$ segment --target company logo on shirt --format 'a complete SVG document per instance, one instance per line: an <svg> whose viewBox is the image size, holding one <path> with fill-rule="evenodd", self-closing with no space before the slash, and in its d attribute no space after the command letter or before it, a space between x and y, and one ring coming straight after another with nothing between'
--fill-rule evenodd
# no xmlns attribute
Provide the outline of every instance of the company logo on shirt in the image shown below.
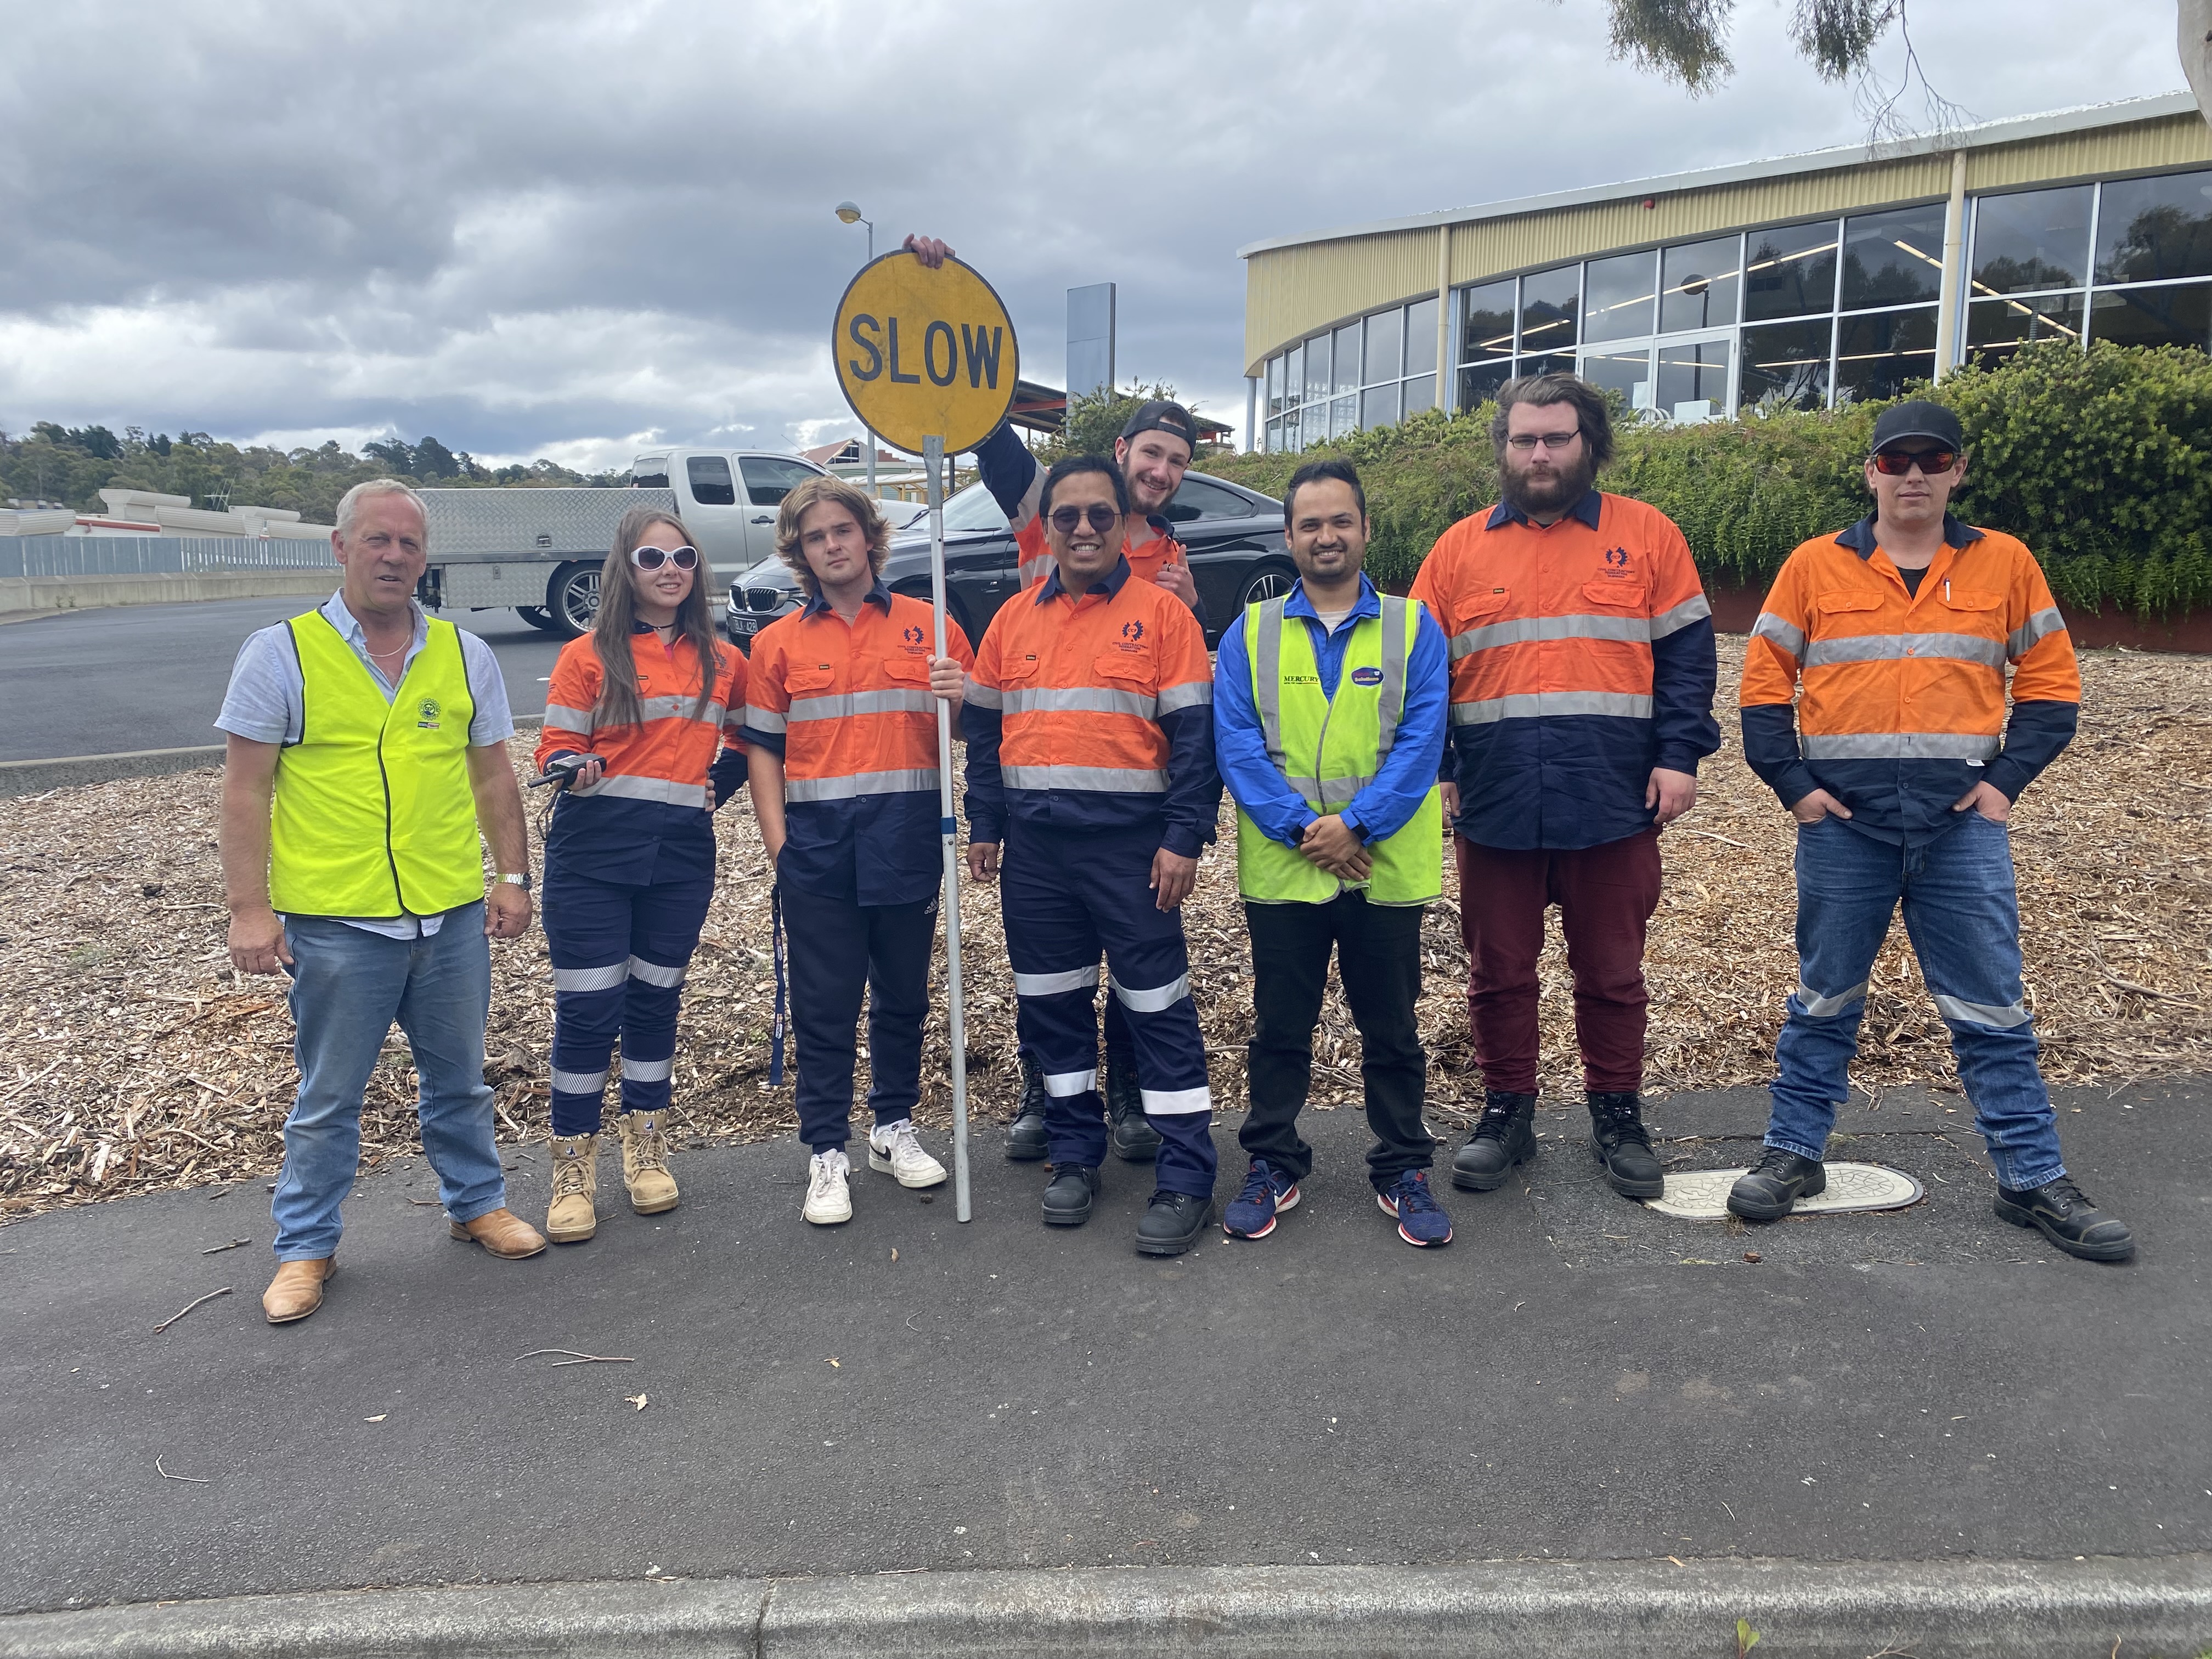
<svg viewBox="0 0 2212 1659"><path fill-rule="evenodd" d="M924 645L926 637L923 629L918 625L911 625L903 629L902 637L910 646L920 647Z"/></svg>
<svg viewBox="0 0 2212 1659"><path fill-rule="evenodd" d="M1120 631L1121 638L1133 643L1140 641L1145 636L1146 629L1141 621L1133 619L1124 623Z"/></svg>
<svg viewBox="0 0 2212 1659"><path fill-rule="evenodd" d="M1370 665L1364 665L1352 670L1350 677L1353 684L1365 687L1376 686L1382 684L1384 677L1381 668Z"/></svg>
<svg viewBox="0 0 2212 1659"><path fill-rule="evenodd" d="M418 729L441 730L441 707L434 699L424 698L418 703Z"/></svg>
<svg viewBox="0 0 2212 1659"><path fill-rule="evenodd" d="M1627 550L1621 546L1607 551L1604 556L1607 576L1616 578L1624 578L1631 575L1631 558Z"/></svg>

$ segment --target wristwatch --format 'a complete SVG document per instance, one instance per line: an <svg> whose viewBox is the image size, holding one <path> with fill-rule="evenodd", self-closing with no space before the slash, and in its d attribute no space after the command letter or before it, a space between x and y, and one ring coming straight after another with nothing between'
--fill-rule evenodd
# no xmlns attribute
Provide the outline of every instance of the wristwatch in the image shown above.
<svg viewBox="0 0 2212 1659"><path fill-rule="evenodd" d="M501 872L496 878L498 883L518 886L526 894L532 890L532 880L528 872L518 873Z"/></svg>

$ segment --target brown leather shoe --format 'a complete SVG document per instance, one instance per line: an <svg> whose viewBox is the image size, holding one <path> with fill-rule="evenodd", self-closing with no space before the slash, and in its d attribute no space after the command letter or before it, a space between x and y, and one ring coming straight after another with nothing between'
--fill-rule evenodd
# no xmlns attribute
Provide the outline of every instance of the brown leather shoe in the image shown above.
<svg viewBox="0 0 2212 1659"><path fill-rule="evenodd" d="M324 1299L327 1282L335 1274L337 1264L334 1258L283 1261L262 1299L267 1320L272 1324L295 1322L307 1318L319 1309Z"/></svg>
<svg viewBox="0 0 2212 1659"><path fill-rule="evenodd" d="M506 1259L517 1260L532 1256L548 1248L544 1236L503 1206L466 1223L450 1222L450 1236L457 1240L477 1243L493 1255Z"/></svg>

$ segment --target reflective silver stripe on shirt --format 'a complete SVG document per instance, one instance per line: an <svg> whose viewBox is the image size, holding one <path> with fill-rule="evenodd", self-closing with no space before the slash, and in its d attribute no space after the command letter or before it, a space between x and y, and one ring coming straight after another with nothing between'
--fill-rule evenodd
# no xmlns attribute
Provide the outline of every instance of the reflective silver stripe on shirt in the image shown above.
<svg viewBox="0 0 2212 1659"><path fill-rule="evenodd" d="M2000 669L2005 659L2005 647L2000 641L1978 635L1930 633L1881 635L1872 635L1814 640L1800 657L1805 670L1832 664L1919 659L1970 661Z"/></svg>
<svg viewBox="0 0 2212 1659"><path fill-rule="evenodd" d="M659 802L675 805L702 808L708 807L708 785L681 783L662 779L626 775L608 775L587 790L571 785L568 793L588 799L608 798Z"/></svg>
<svg viewBox="0 0 2212 1659"><path fill-rule="evenodd" d="M1972 1023L2002 1029L2012 1029L2029 1023L2032 1018L2022 1001L2002 1006L1977 1004L1936 993L1933 999L1939 1012L1948 1021Z"/></svg>
<svg viewBox="0 0 2212 1659"><path fill-rule="evenodd" d="M2016 659L2049 635L2064 630L2066 624L2059 611L2054 607L2047 607L2033 613L2025 623L2008 636L2007 644L2009 658Z"/></svg>
<svg viewBox="0 0 2212 1659"><path fill-rule="evenodd" d="M1807 648L1807 636L1802 630L1774 613L1761 611L1751 632L1753 636L1765 638L1802 660Z"/></svg>
<svg viewBox="0 0 2212 1659"><path fill-rule="evenodd" d="M1653 701L1649 695L1573 691L1515 695L1452 705L1449 718L1453 725L1480 725L1511 719L1553 716L1599 715L1638 719L1651 718Z"/></svg>
<svg viewBox="0 0 2212 1659"><path fill-rule="evenodd" d="M1148 989L1133 989L1125 986L1109 974L1109 982L1115 998L1133 1012L1160 1012L1169 1008L1191 994L1188 972L1166 985Z"/></svg>
<svg viewBox="0 0 2212 1659"><path fill-rule="evenodd" d="M983 684L970 675L966 677L964 687L964 701L975 706L996 709L1003 707L1003 696L998 689Z"/></svg>
<svg viewBox="0 0 2212 1659"><path fill-rule="evenodd" d="M1449 652L1455 660L1482 650L1529 641L1586 639L1648 643L1652 636L1652 623L1644 617L1586 614L1516 619L1472 629L1453 637Z"/></svg>
<svg viewBox="0 0 2212 1659"><path fill-rule="evenodd" d="M901 688L794 697L787 717L792 722L835 719L863 714L910 712L930 713L935 701L928 691Z"/></svg>
<svg viewBox="0 0 2212 1659"><path fill-rule="evenodd" d="M1076 1072L1043 1074L1042 1081L1048 1094L1054 1097L1065 1098L1081 1095L1094 1090L1097 1085L1097 1072L1096 1067Z"/></svg>
<svg viewBox="0 0 2212 1659"><path fill-rule="evenodd" d="M1178 1091L1139 1090L1142 1108L1148 1116L1192 1115L1210 1112L1212 1107L1210 1089L1204 1085L1194 1088Z"/></svg>
<svg viewBox="0 0 2212 1659"><path fill-rule="evenodd" d="M1013 973L1014 989L1018 996L1037 997L1060 994L1081 989L1095 989L1099 981L1099 969L1095 963L1088 968L1051 973L1034 974Z"/></svg>
<svg viewBox="0 0 2212 1659"><path fill-rule="evenodd" d="M1381 599L1382 654L1382 680L1378 692L1378 763L1389 755L1403 708L1408 651L1407 620L1407 599L1386 595Z"/></svg>
<svg viewBox="0 0 2212 1659"><path fill-rule="evenodd" d="M1932 759L1985 761L1998 754L2002 742L1999 737L1948 732L1808 734L1801 738L1802 754L1806 760L1893 759Z"/></svg>
<svg viewBox="0 0 2212 1659"><path fill-rule="evenodd" d="M684 965L670 966L655 963L634 955L627 962L628 976L657 986L665 988L680 987L684 981L686 969Z"/></svg>
<svg viewBox="0 0 2212 1659"><path fill-rule="evenodd" d="M787 779L785 791L787 802L817 802L900 793L939 792L940 782L939 769L931 768L856 774L817 779Z"/></svg>
<svg viewBox="0 0 2212 1659"><path fill-rule="evenodd" d="M647 721L675 718L695 719L694 711L697 700L696 695L653 696L640 699L643 719ZM718 725L722 722L726 710L720 701L710 700L695 718Z"/></svg>
<svg viewBox="0 0 2212 1659"><path fill-rule="evenodd" d="M624 1080L629 1082L649 1083L668 1081L672 1073L672 1059L653 1060L634 1060L625 1054L623 1064Z"/></svg>
<svg viewBox="0 0 2212 1659"><path fill-rule="evenodd" d="M781 712L749 703L745 707L744 723L764 733L781 732L787 730L787 716Z"/></svg>
<svg viewBox="0 0 2212 1659"><path fill-rule="evenodd" d="M1655 641L1711 615L1711 606L1705 596L1700 592L1650 619L1650 635Z"/></svg>
<svg viewBox="0 0 2212 1659"><path fill-rule="evenodd" d="M588 734L594 730L595 718L592 711L549 703L544 713L544 724Z"/></svg>
<svg viewBox="0 0 2212 1659"><path fill-rule="evenodd" d="M1301 799L1316 812L1323 815L1340 812L1348 806L1361 791L1374 781L1372 775L1322 780L1291 780Z"/></svg>
<svg viewBox="0 0 2212 1659"><path fill-rule="evenodd" d="M1003 708L1007 715L1046 712L1074 712L1127 714L1150 720L1158 712L1157 699L1150 694L1103 687L1074 687L1071 688L1015 688L1004 692Z"/></svg>
<svg viewBox="0 0 2212 1659"><path fill-rule="evenodd" d="M1211 705L1213 690L1211 681L1200 681L1164 687L1157 698L1158 712L1164 714L1188 708Z"/></svg>
<svg viewBox="0 0 2212 1659"><path fill-rule="evenodd" d="M1279 771L1288 775L1281 735L1281 696L1280 658L1285 598L1274 598L1261 603L1256 621L1255 664L1256 703L1267 752Z"/></svg>
<svg viewBox="0 0 2212 1659"><path fill-rule="evenodd" d="M603 1091L609 1075L609 1069L603 1068L595 1073L569 1072L554 1068L550 1076L551 1086L556 1091L571 1094L598 1095Z"/></svg>
<svg viewBox="0 0 2212 1659"><path fill-rule="evenodd" d="M1002 766L1002 781L1006 787L1030 790L1073 790L1106 793L1165 793L1170 784L1165 770L1052 765L1048 766Z"/></svg>
<svg viewBox="0 0 2212 1659"><path fill-rule="evenodd" d="M1853 1005L1863 1001L1869 988L1869 981L1863 981L1833 996L1821 996L1801 981L1793 994L1806 1015L1819 1018L1832 1018Z"/></svg>
<svg viewBox="0 0 2212 1659"><path fill-rule="evenodd" d="M626 963L584 968L554 968L553 979L556 992L590 992L609 989L623 984L628 976L628 966Z"/></svg>

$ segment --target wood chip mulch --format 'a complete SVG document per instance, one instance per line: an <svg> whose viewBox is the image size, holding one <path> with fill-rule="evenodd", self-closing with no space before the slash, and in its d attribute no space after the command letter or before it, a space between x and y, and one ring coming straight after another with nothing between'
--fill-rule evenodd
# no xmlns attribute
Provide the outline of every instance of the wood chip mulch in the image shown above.
<svg viewBox="0 0 2212 1659"><path fill-rule="evenodd" d="M234 975L228 963L216 840L221 774L213 769L0 800L0 1218L137 1192L273 1177L295 1077L281 983ZM2051 1084L2110 1086L2212 1069L2212 677L2201 657L2084 653L2085 704L2080 737L2020 805L2014 819L2028 986ZM1723 641L1723 749L1704 770L1700 805L1663 839L1668 881L1650 939L1650 1079L1655 1091L1759 1083L1766 1079L1784 998L1795 979L1790 821L1742 763L1730 709L1741 642ZM774 1137L796 1130L790 1090L767 1085L767 1034L773 1006L767 866L743 801L720 814L720 884L684 997L672 1125L682 1142ZM1251 969L1234 883L1233 820L1228 814L1187 914L1194 982L1220 1110L1242 1109ZM503 1140L544 1137L552 991L542 935L495 949L488 1063ZM1018 1089L1012 995L994 891L969 887L963 897L971 1106L985 1156ZM1957 1087L1945 1029L1923 988L1900 924L1877 964L1855 1079L1865 1088ZM1482 1099L1467 1036L1454 877L1428 919L1421 1024L1429 1042L1437 1127L1468 1121ZM396 1030L371 1079L362 1126L363 1168L417 1152L410 1061ZM1542 963L1546 1087L1565 1097L1579 1090L1565 956L1555 939ZM1340 996L1332 991L1316 1043L1316 1108L1358 1105L1358 1039ZM926 1055L924 1122L950 1123L948 1058L940 1020Z"/></svg>

